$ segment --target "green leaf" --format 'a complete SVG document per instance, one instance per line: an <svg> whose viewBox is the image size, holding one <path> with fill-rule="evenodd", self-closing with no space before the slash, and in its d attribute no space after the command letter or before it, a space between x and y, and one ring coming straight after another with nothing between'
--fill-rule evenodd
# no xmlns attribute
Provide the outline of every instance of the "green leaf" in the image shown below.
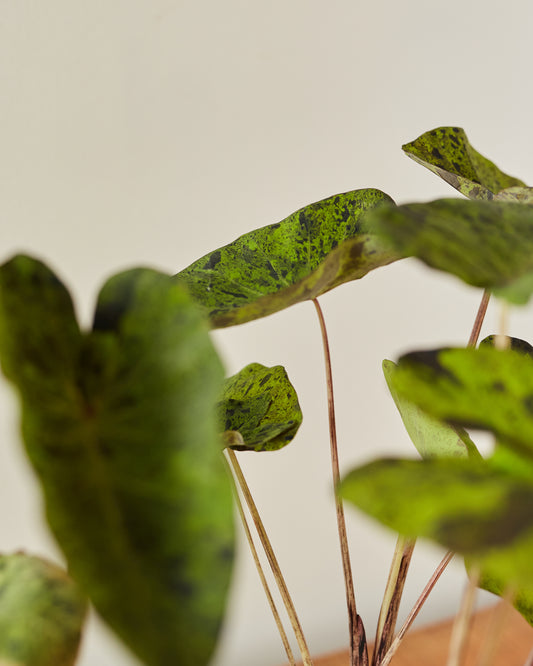
<svg viewBox="0 0 533 666"><path fill-rule="evenodd" d="M493 432L501 443L510 446L523 455L533 458L533 358L513 350L499 350L484 346L478 349L442 349L410 353L400 358L397 369L392 378L394 389L405 398L413 402L433 417L455 425L484 429Z"/></svg>
<svg viewBox="0 0 533 666"><path fill-rule="evenodd" d="M533 585L523 586L516 592L512 603L527 621L529 624L533 625ZM492 574L487 574L485 571L481 576L479 587L499 596L504 597L509 593L512 583ZM530 556L533 560L533 549Z"/></svg>
<svg viewBox="0 0 533 666"><path fill-rule="evenodd" d="M386 206L370 212L367 221L404 257L417 257L429 266L455 275L468 284L492 290L498 295L514 303L523 304L528 301L533 291L533 207L506 202L470 201L455 199L445 199L421 204L410 204L396 207Z"/></svg>
<svg viewBox="0 0 533 666"><path fill-rule="evenodd" d="M48 522L66 557L71 574L90 597L100 614L148 666L207 664L213 650L223 614L233 555L233 520L230 484L221 455L214 405L223 381L223 370L208 336L207 324L187 293L167 276L150 270L133 270L114 277L104 287L99 297L93 332L80 334L66 289L43 263L19 256L0 268L0 356L3 369L21 394L23 434L28 454L43 487Z"/></svg>
<svg viewBox="0 0 533 666"><path fill-rule="evenodd" d="M341 483L340 490L342 497L391 528L408 537L428 537L457 552L480 556L490 550L512 543L533 525L533 485L522 482L481 462L457 459L407 460L385 459L372 462L350 473Z"/></svg>
<svg viewBox="0 0 533 666"><path fill-rule="evenodd" d="M392 379L396 369L396 364L386 359L383 363L383 371L391 394L407 431L416 449L424 459L433 458L443 458L456 457L465 458L469 456L480 457L477 448L464 429L456 429L429 416L413 403L407 400L396 391Z"/></svg>
<svg viewBox="0 0 533 666"><path fill-rule="evenodd" d="M285 370L282 366L266 367L256 362L244 367L240 372L226 380L221 399L217 405L218 420L223 430L241 433L242 440L238 443L229 446L234 449L239 450L270 451L280 449L289 443L294 437L302 421L302 415L296 392L290 382Z"/></svg>
<svg viewBox="0 0 533 666"><path fill-rule="evenodd" d="M75 663L87 610L87 602L74 583L63 569L45 560L19 552L8 555L0 555L0 663L27 666L71 666Z"/></svg>
<svg viewBox="0 0 533 666"><path fill-rule="evenodd" d="M398 257L374 232L365 220L365 211L393 201L389 196L376 189L364 189L336 195L300 209L281 222L258 229L201 258L176 275L176 279L186 285L195 300L205 308L214 327L223 327L239 324L271 314L297 303L315 298L341 284L365 276L370 270L394 262Z"/></svg>
<svg viewBox="0 0 533 666"><path fill-rule="evenodd" d="M489 160L476 151L471 145L463 129L458 127L440 127L425 133L413 141L403 146L403 150L413 159L429 169L470 199L492 199L494 195L505 189L524 186L523 182L504 173ZM507 196L513 196L512 192Z"/></svg>
<svg viewBox="0 0 533 666"><path fill-rule="evenodd" d="M518 338L507 336L498 336L493 334L486 337L479 343L479 347L495 347L496 339L499 337L503 337L505 341L504 348L509 348L520 353L533 357L533 346L528 343L528 342Z"/></svg>

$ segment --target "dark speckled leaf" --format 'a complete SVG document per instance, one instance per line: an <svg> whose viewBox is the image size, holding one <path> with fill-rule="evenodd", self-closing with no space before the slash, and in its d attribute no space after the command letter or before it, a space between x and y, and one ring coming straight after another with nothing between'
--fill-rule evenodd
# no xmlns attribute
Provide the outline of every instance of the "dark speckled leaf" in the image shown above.
<svg viewBox="0 0 533 666"><path fill-rule="evenodd" d="M479 556L494 548L502 548L526 533L533 522L533 485L518 480L484 463L458 459L407 460L385 459L372 462L352 472L342 481L340 489L342 497L391 528L407 537L427 537L457 552Z"/></svg>
<svg viewBox="0 0 533 666"><path fill-rule="evenodd" d="M385 193L374 189L364 189L336 195L301 209L279 223L260 228L201 258L177 274L176 278L187 286L196 301L206 307L213 327L224 327L242 323L268 315L300 302L311 299L345 282L363 277L371 270L390 263L398 258L365 221L367 210L393 201Z"/></svg>
<svg viewBox="0 0 533 666"><path fill-rule="evenodd" d="M239 432L243 441L229 446L234 449L239 450L270 451L280 449L289 443L294 437L302 421L302 415L295 390L290 382L285 370L282 366L266 367L256 362L243 368L240 372L226 380L221 401L217 404L218 417L222 430Z"/></svg>
<svg viewBox="0 0 533 666"><path fill-rule="evenodd" d="M70 572L103 617L144 663L150 666L199 666L209 662L219 631L232 564L233 544L233 516L230 484L221 455L214 405L224 379L221 365L209 338L207 324L188 294L168 276L149 270L133 270L112 278L100 293L93 331L83 335L78 328L68 292L48 268L28 257L17 257L0 268L0 357L3 371L19 392L22 408L22 428L27 452L43 487L48 522L67 559Z"/></svg>
<svg viewBox="0 0 533 666"><path fill-rule="evenodd" d="M396 364L386 359L383 363L383 371L391 394L407 431L415 447L424 459L433 458L454 457L465 458L469 456L479 457L479 452L464 429L452 427L424 413L419 407L403 397L396 391L393 382L393 377L396 370Z"/></svg>
<svg viewBox="0 0 533 666"><path fill-rule="evenodd" d="M367 221L391 243L402 256L419 258L429 266L455 275L470 285L490 289L500 296L514 303L522 304L527 302L533 292L533 207L505 202L467 201L456 199L446 199L425 203L383 207L368 213Z"/></svg>
<svg viewBox="0 0 533 666"><path fill-rule="evenodd" d="M440 127L425 133L413 141L403 146L403 150L413 159L432 171L466 196L472 199L485 199L489 200L500 191L509 188L520 188L524 186L523 182L504 173L489 160L476 151L471 145L463 129L458 127ZM506 197L517 197L522 199L529 196L527 192L507 192Z"/></svg>
<svg viewBox="0 0 533 666"><path fill-rule="evenodd" d="M82 631L87 611L87 602L71 579L63 569L45 560L19 552L8 555L0 555L0 663L27 666L73 666L76 660Z"/></svg>
<svg viewBox="0 0 533 666"><path fill-rule="evenodd" d="M442 349L411 353L400 358L392 382L396 391L416 404L433 417L458 425L488 430L494 433L500 441L529 457L533 457L533 358L512 350L499 350L486 346L476 349Z"/></svg>

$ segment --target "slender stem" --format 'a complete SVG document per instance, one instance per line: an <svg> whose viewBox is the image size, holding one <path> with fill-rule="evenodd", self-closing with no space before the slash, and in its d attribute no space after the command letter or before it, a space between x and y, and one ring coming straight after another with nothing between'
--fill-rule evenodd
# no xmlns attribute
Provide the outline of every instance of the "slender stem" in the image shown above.
<svg viewBox="0 0 533 666"><path fill-rule="evenodd" d="M381 662L380 666L388 666L399 647L406 633L411 626L435 585L453 557L454 553L450 551L446 555L433 573L431 577L395 638L385 656Z"/></svg>
<svg viewBox="0 0 533 666"><path fill-rule="evenodd" d="M515 596L515 587L510 587L505 592L503 596L503 603L499 603L493 611L491 615L489 626L486 633L486 639L483 643L482 650L477 666L490 666L494 661L498 645L502 635L504 626L513 600Z"/></svg>
<svg viewBox="0 0 533 666"><path fill-rule="evenodd" d="M479 567L472 571L465 590L459 611L456 617L452 630L447 666L460 666L466 648L468 633L472 622L473 616L474 603L480 576Z"/></svg>
<svg viewBox="0 0 533 666"><path fill-rule="evenodd" d="M313 666L313 664L305 638L293 603L276 557L264 526L239 463L235 454L231 449L227 449L227 455L238 483L247 505L271 568L296 637L304 666Z"/></svg>
<svg viewBox="0 0 533 666"><path fill-rule="evenodd" d="M377 629L373 662L374 666L386 666L398 648L403 636L414 620L426 598L426 588L394 641L392 639L400 601L414 546L413 541L410 553L402 568L397 570L396 561L403 545L401 536L398 540L380 613ZM490 291L484 290L468 341L468 347L473 347L477 344L490 300ZM439 566L434 575L438 573L435 579L430 580L428 594L454 554L448 553ZM395 602L395 616L390 615L391 606L389 600L395 598L394 588L397 590L397 598ZM387 660L383 657L387 654Z"/></svg>
<svg viewBox="0 0 533 666"><path fill-rule="evenodd" d="M284 647L290 666L296 666L296 662L278 611L267 581L248 523L240 497L234 482L232 486L237 507L247 540L259 577L270 607ZM229 464L227 458L223 458L230 469L231 475L231 469Z"/></svg>
<svg viewBox="0 0 533 666"><path fill-rule="evenodd" d="M328 405L328 412L332 471L338 529L344 577L349 620L350 642L350 666L368 665L368 656L364 629L361 619L357 614L353 578L350 559L343 505L342 501L337 492L340 479L339 461L336 430L336 423L331 360L328 337L325 321L321 307L317 299L313 299L320 325L325 362Z"/></svg>
<svg viewBox="0 0 533 666"><path fill-rule="evenodd" d="M468 343L468 347L472 347L476 345L479 338L480 333L490 299L490 292L486 290L483 293L482 299L478 309L474 324L472 329Z"/></svg>
<svg viewBox="0 0 533 666"><path fill-rule="evenodd" d="M510 341L507 335L508 327L509 311L509 307L508 302L502 301L500 306L499 329L498 333L495 338L494 343L495 348L502 350L507 349L510 345Z"/></svg>
<svg viewBox="0 0 533 666"><path fill-rule="evenodd" d="M374 645L374 652L372 662L373 666L378 666L390 647L393 639L399 608L408 569L415 546L416 541L399 535L396 545L380 612Z"/></svg>

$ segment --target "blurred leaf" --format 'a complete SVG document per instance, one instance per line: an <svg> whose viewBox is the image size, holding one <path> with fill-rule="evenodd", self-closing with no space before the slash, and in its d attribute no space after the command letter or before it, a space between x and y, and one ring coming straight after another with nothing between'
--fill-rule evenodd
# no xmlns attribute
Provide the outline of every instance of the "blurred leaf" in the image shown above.
<svg viewBox="0 0 533 666"><path fill-rule="evenodd" d="M514 606L531 625L533 625L533 586L522 586L515 594L513 601ZM510 589L509 584L500 578L484 573L481 577L479 587L499 596L503 597L507 595ZM533 550L531 550L531 557L533 562Z"/></svg>
<svg viewBox="0 0 533 666"><path fill-rule="evenodd" d="M533 204L533 187L516 187L510 187L500 191L494 198L495 200L515 202L525 204Z"/></svg>
<svg viewBox="0 0 533 666"><path fill-rule="evenodd" d="M224 327L239 324L271 314L297 303L311 299L345 282L363 277L372 269L391 263L399 257L374 234L372 227L366 224L364 213L370 209L393 201L389 196L376 189L364 189L336 195L303 208L282 221L256 230L242 236L233 242L201 258L177 274L177 280L186 285L196 301L204 306L214 327Z"/></svg>
<svg viewBox="0 0 533 666"><path fill-rule="evenodd" d="M207 664L214 647L224 608L233 554L233 522L230 484L223 463L213 407L222 385L223 369L208 337L207 325L186 292L166 276L151 270L132 270L112 278L100 293L93 331L83 336L76 325L71 300L65 288L43 263L18 256L0 268L0 354L3 370L19 391L22 405L22 426L27 452L43 486L48 522L67 559L70 573L87 593L102 616L145 663L151 666Z"/></svg>
<svg viewBox="0 0 533 666"><path fill-rule="evenodd" d="M520 353L533 357L533 346L528 343L528 342L518 338L507 336L503 336L505 340L505 348L509 348ZM496 338L501 336L489 335L479 343L479 347L495 347Z"/></svg>
<svg viewBox="0 0 533 666"><path fill-rule="evenodd" d="M476 151L471 145L463 129L458 127L440 127L427 132L411 142L403 146L403 150L413 159L429 169L470 199L492 199L494 195L504 189L524 186L523 182L504 173L489 160Z"/></svg>
<svg viewBox="0 0 533 666"><path fill-rule="evenodd" d="M10 663L25 666L71 666L75 663L87 610L87 603L74 583L63 569L45 560L20 553L0 556L0 663Z"/></svg>
<svg viewBox="0 0 533 666"><path fill-rule="evenodd" d="M416 449L424 459L432 458L455 457L465 458L469 456L476 458L481 457L476 447L464 429L458 428L456 429L429 416L414 404L398 394L394 387L392 379L396 368L396 364L386 359L383 363L383 371L391 394L407 431Z"/></svg>
<svg viewBox="0 0 533 666"><path fill-rule="evenodd" d="M533 358L512 350L499 350L484 346L478 349L443 349L410 353L400 358L397 369L391 380L395 390L401 395L435 418L457 425L488 430L493 432L501 443L514 448L523 455L533 459Z"/></svg>
<svg viewBox="0 0 533 666"><path fill-rule="evenodd" d="M351 472L341 483L340 492L343 497L373 517L407 537L426 537L434 540L448 548L464 554L485 554L487 550L505 546L527 531L533 524L533 485L519 482L511 476L493 469L482 462L460 459L405 460L385 459L372 462Z"/></svg>
<svg viewBox="0 0 533 666"><path fill-rule="evenodd" d="M242 443L230 447L239 450L270 451L284 447L293 439L302 421L302 415L296 393L283 367L278 365L270 368L254 362L244 368L225 382L221 401L217 405L218 419L224 431L238 431L242 437Z"/></svg>
<svg viewBox="0 0 533 666"><path fill-rule="evenodd" d="M467 201L456 199L446 199L420 204L411 204L400 206L385 206L368 213L367 223L375 228L404 257L417 257L429 266L455 275L470 285L490 289L500 296L514 303L522 304L528 301L533 291L533 207L505 202Z"/></svg>

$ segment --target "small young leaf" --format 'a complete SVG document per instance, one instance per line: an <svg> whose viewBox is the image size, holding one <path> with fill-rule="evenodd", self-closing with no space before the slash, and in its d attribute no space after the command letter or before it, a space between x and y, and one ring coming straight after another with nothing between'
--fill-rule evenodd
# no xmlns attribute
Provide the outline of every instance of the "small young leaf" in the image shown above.
<svg viewBox="0 0 533 666"><path fill-rule="evenodd" d="M513 303L525 304L533 292L533 207L506 202L470 201L455 199L444 199L427 203L398 206L385 206L368 213L367 221L404 257L417 257L429 266L455 275L470 285L490 289Z"/></svg>
<svg viewBox="0 0 533 666"><path fill-rule="evenodd" d="M392 379L396 368L396 364L386 359L383 363L383 370L388 387L407 431L416 449L424 459L457 457L464 458L471 456L478 459L481 455L464 429L460 428L454 428L425 414L420 408L400 395L395 389Z"/></svg>
<svg viewBox="0 0 533 666"><path fill-rule="evenodd" d="M533 458L533 358L513 350L499 350L484 346L478 349L443 349L410 353L400 358L397 369L391 379L394 389L402 396L418 405L422 410L436 418L453 424L492 431L501 443L512 447L522 455Z"/></svg>
<svg viewBox="0 0 533 666"><path fill-rule="evenodd" d="M258 229L201 258L177 274L176 279L186 285L195 300L205 308L214 327L224 327L242 323L268 315L300 302L311 299L343 283L363 277L371 270L395 261L398 257L374 232L371 226L366 224L365 211L393 201L389 196L376 189L364 189L336 195L300 209L281 222Z"/></svg>
<svg viewBox="0 0 533 666"><path fill-rule="evenodd" d="M223 370L209 338L207 324L186 292L167 276L150 270L132 270L110 279L100 294L93 331L83 336L78 329L69 295L57 278L40 262L20 256L0 267L0 356L5 373L19 391L22 407L22 426L27 452L43 486L48 522L68 561L70 573L86 592L104 619L148 666L199 666L209 661L221 623L231 570L233 549L233 515L230 484L221 455L214 406L222 386Z"/></svg>
<svg viewBox="0 0 533 666"><path fill-rule="evenodd" d="M463 129L458 127L441 127L425 133L413 141L403 146L403 150L413 159L429 169L470 199L491 199L499 192L507 188L524 186L523 182L504 173L489 160L476 151L471 145Z"/></svg>
<svg viewBox="0 0 533 666"><path fill-rule="evenodd" d="M0 663L19 664L25 666L73 666L76 660L87 609L87 601L64 570L48 561L19 552L11 555L0 555Z"/></svg>
<svg viewBox="0 0 533 666"><path fill-rule="evenodd" d="M522 482L481 462L457 459L407 460L384 459L370 463L351 472L341 483L340 490L342 497L391 528L408 537L427 537L455 551L465 554L484 555L488 549L500 548L511 543L533 526L533 485Z"/></svg>
<svg viewBox="0 0 533 666"><path fill-rule="evenodd" d="M302 421L302 415L296 393L283 367L277 366L269 368L257 363L253 363L243 368L240 372L226 380L221 399L217 405L218 420L223 430L230 431L239 431L243 441L230 447L237 450L272 451L282 448L293 439Z"/></svg>

